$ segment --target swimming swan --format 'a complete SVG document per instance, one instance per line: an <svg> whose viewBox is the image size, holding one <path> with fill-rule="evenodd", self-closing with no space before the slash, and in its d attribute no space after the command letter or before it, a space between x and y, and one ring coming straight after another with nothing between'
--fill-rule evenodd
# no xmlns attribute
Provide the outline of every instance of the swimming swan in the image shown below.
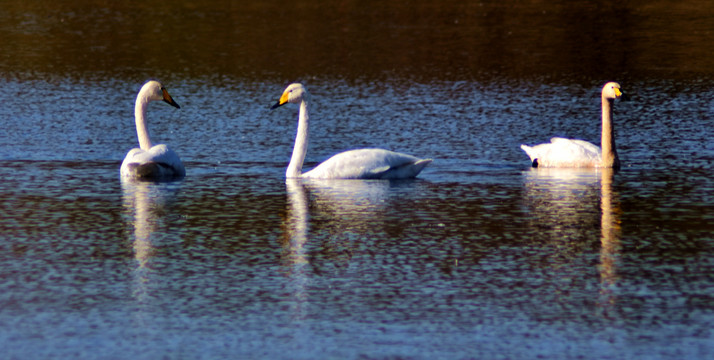
<svg viewBox="0 0 714 360"><path fill-rule="evenodd" d="M536 145L531 147L526 145L520 145L531 159L533 167L586 167L619 168L620 164L616 150L612 120L612 107L614 99L622 97L619 83L614 82L607 82L602 89L602 129L601 140L602 150L594 144L581 140L558 138L552 138L550 143Z"/></svg>
<svg viewBox="0 0 714 360"><path fill-rule="evenodd" d="M399 179L416 177L424 167L431 163L433 159L420 159L410 155L381 149L360 149L343 152L333 156L308 172L302 174L302 168L307 149L308 139L308 108L309 94L302 84L294 83L287 87L278 102L270 108L274 109L287 103L299 103L300 107L297 133L291 159L286 172L286 178L349 179Z"/></svg>
<svg viewBox="0 0 714 360"><path fill-rule="evenodd" d="M162 144L152 146L145 118L147 106L152 101L158 101L162 100L177 108L181 108L171 97L165 87L159 82L152 80L143 85L137 96L135 106L135 115L136 127L140 148L131 149L127 154L121 166L120 171L122 178L163 179L185 176L185 169L178 155L167 146Z"/></svg>

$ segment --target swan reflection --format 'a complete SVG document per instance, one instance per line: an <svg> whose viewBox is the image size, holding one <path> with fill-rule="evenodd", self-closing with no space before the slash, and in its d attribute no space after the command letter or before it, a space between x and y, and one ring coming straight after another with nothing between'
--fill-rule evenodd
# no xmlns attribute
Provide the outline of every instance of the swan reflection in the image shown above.
<svg viewBox="0 0 714 360"><path fill-rule="evenodd" d="M308 232L311 212L319 217L321 229L327 228L332 235L342 235L347 232L354 233L365 233L381 220L388 205L389 189L396 183L380 180L328 180L286 179L286 185L288 200L288 214L285 224L286 236L283 242L284 248L289 250L286 257L293 264L308 263L307 256L304 248L308 240ZM336 237L332 236L325 240L334 241Z"/></svg>
<svg viewBox="0 0 714 360"><path fill-rule="evenodd" d="M394 187L399 187L407 183L378 180L338 180L286 179L287 205L287 214L283 222L282 255L285 274L289 281L293 302L292 314L296 318L304 318L309 298L306 289L309 285L311 276L333 269L339 270L348 267L358 240L374 231L375 224L387 221L384 216Z"/></svg>
<svg viewBox="0 0 714 360"><path fill-rule="evenodd" d="M155 252L154 243L159 236L162 223L166 215L164 210L168 200L172 198L177 188L175 183L156 183L126 179L121 182L123 194L123 203L128 224L133 228L132 242L136 267L134 271L135 280L134 295L135 299L141 303L145 301L151 296L149 287L151 283L150 279L152 274L151 263Z"/></svg>
<svg viewBox="0 0 714 360"><path fill-rule="evenodd" d="M288 285L289 291L293 298L291 305L291 312L294 319L302 319L306 317L308 297L306 289L309 280L308 267L308 259L305 248L308 238L309 208L307 194L300 179L286 179L286 190L288 197L287 215L284 224L284 234L282 242L284 267L289 281Z"/></svg>
<svg viewBox="0 0 714 360"><path fill-rule="evenodd" d="M553 261L564 262L566 266L577 255L587 251L592 241L592 229L600 227L600 234L599 264L598 269L600 280L600 304L605 310L616 301L612 291L618 280L617 271L621 234L620 219L622 214L617 193L611 189L615 170L606 168L600 169L534 168L525 173L525 181L527 205L530 209L532 226L537 227L549 241L556 242L558 253Z"/></svg>
<svg viewBox="0 0 714 360"><path fill-rule="evenodd" d="M615 303L615 296L612 290L619 278L617 274L617 268L621 251L621 222L622 210L620 206L619 197L612 187L614 170L610 169L602 169L600 185L601 187L601 236L600 265L601 299L600 304L607 308Z"/></svg>
<svg viewBox="0 0 714 360"><path fill-rule="evenodd" d="M591 169L561 168L531 168L525 175L526 204L529 208L530 218L533 227L538 228L541 233L548 235L547 242L559 242L561 246L578 252L582 250L577 248L586 246L591 237L591 229L598 226L598 219L599 209L595 206L599 201L600 194L597 186L599 179L599 172Z"/></svg>

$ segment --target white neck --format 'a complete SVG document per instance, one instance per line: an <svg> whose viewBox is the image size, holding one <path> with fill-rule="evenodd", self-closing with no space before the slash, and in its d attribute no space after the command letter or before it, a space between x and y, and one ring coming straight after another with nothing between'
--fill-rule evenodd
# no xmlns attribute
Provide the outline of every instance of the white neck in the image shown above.
<svg viewBox="0 0 714 360"><path fill-rule="evenodd" d="M619 160L617 154L615 145L614 130L612 122L612 104L613 100L603 97L602 100L602 131L601 136L602 158L601 166L609 168L619 168Z"/></svg>
<svg viewBox="0 0 714 360"><path fill-rule="evenodd" d="M148 151L152 146L145 118L147 106L149 101L146 95L140 92L136 99L135 108L135 118L137 134L141 150Z"/></svg>
<svg viewBox="0 0 714 360"><path fill-rule="evenodd" d="M309 121L308 106L307 100L304 97L300 105L298 125L294 147L291 159L286 172L286 178L295 178L301 176L303 163L306 155L307 150L309 133L308 126Z"/></svg>

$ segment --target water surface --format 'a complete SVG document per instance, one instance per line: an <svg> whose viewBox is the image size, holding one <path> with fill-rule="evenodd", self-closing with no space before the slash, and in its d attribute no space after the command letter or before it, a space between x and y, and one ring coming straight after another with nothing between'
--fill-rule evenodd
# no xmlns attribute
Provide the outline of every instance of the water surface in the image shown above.
<svg viewBox="0 0 714 360"><path fill-rule="evenodd" d="M7 359L82 358L255 358L560 359L705 358L714 350L713 209L712 79L710 6L696 2L644 2L571 4L567 2L373 2L210 2L132 5L73 1L52 2L10 2L0 14L0 119L0 354ZM302 80L313 95L307 168L344 149L376 146L435 159L417 179L404 181L284 181L284 171L292 150L297 116L296 107L268 110L290 81ZM614 104L620 171L532 169L518 145L544 142L553 136L577 137L599 144L599 88L607 81L617 80L634 100ZM187 178L171 183L121 183L119 163L136 142L133 115L134 95L148 77L161 80L182 109L151 103L148 115L153 142L170 144L186 163Z"/></svg>

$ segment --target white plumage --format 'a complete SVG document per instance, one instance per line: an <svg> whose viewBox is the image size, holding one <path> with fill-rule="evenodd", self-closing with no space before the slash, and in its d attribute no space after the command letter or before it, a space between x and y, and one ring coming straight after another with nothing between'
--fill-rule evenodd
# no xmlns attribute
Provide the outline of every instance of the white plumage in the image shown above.
<svg viewBox="0 0 714 360"><path fill-rule="evenodd" d="M302 84L295 83L288 86L277 103L271 108L273 109L288 103L295 103L300 104L300 108L297 134L292 156L286 172L286 178L346 179L393 179L412 178L417 176L425 166L433 161L430 159L422 159L409 155L382 149L361 149L346 151L333 156L310 171L302 174L302 168L307 149L309 133L308 124L309 120L308 107L309 94Z"/></svg>
<svg viewBox="0 0 714 360"><path fill-rule="evenodd" d="M145 117L148 104L153 101L163 101L177 108L181 108L171 97L166 89L158 82L152 80L143 85L137 96L135 106L135 118L138 140L141 147L132 149L128 152L120 168L120 173L123 178L156 179L167 179L185 176L185 169L178 155L165 144L152 145L149 135Z"/></svg>
<svg viewBox="0 0 714 360"><path fill-rule="evenodd" d="M581 140L553 137L550 143L541 144L533 146L521 145L522 149L528 154L534 167L610 167L615 168L619 167L619 159L616 152L612 118L612 104L615 99L621 97L620 85L614 82L609 82L602 88L602 128L601 139L602 149L594 144Z"/></svg>

